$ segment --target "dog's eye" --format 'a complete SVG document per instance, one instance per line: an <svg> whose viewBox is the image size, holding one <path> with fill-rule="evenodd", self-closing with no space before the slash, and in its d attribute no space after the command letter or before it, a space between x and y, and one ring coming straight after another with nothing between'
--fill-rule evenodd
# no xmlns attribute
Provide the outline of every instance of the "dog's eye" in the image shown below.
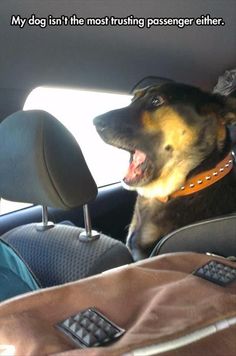
<svg viewBox="0 0 236 356"><path fill-rule="evenodd" d="M159 106L163 104L164 103L164 99L160 96L153 96L151 99L151 103L150 101L151 107L152 107L154 108Z"/></svg>

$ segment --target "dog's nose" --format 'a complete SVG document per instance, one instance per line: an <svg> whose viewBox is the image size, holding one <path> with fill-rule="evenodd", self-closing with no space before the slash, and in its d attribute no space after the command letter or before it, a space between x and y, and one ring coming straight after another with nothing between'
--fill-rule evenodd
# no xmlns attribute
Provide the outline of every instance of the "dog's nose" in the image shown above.
<svg viewBox="0 0 236 356"><path fill-rule="evenodd" d="M96 127L97 128L103 129L105 126L105 124L104 115L100 115L96 117L95 117L93 121L93 123Z"/></svg>

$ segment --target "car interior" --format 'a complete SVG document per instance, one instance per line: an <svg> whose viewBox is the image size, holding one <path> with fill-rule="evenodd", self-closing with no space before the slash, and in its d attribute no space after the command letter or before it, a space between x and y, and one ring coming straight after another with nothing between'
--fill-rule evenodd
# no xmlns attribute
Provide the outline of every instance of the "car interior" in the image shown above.
<svg viewBox="0 0 236 356"><path fill-rule="evenodd" d="M219 3L215 3L213 8L215 17L222 17L226 23L223 27L209 26L183 28L165 27L142 29L134 26L124 27L110 27L96 26L78 27L74 26L66 27L61 26L40 28L39 24L23 27L9 25L12 14L21 14L21 18L30 18L37 8L36 2L24 1L11 7L10 2L1 3L2 22L1 26L3 54L1 61L1 120L23 108L25 99L33 88L40 86L76 87L90 89L129 93L137 82L144 77L154 75L195 85L211 91L216 83L218 78L225 70L233 68L235 63L235 26L234 15L235 3L231 1L231 7L226 7ZM55 9L53 3L49 1L38 6L38 18L43 18L52 13L56 15L65 14L73 14L79 12L85 19L91 15L98 18L105 14L125 16L135 10L137 17L148 18L153 11L170 16L177 13L182 16L196 17L210 11L212 2L189 3L187 7L180 10L170 6L174 2L149 2L148 7L140 3L136 8L133 1L128 1L122 11L115 0L110 2L109 13L105 1L100 1L98 7L92 2L71 1L69 5L64 1ZM125 191L118 182L99 188L97 198L89 203L93 228L121 242L125 242L128 226L132 216L136 193ZM38 205L40 201L27 199L23 194L18 201L35 203L32 207L2 215L0 219L1 236L17 227L41 220L41 209ZM49 219L56 223L63 221L68 221L75 226L83 227L83 210L79 202L72 209L64 210L59 206L51 204L48 209ZM22 182L18 181L18 186L23 184L32 170L32 166L22 173ZM78 181L74 188L74 193L86 188ZM17 201L18 196L11 193L9 200ZM217 247L212 252L224 254ZM9 172L15 167L8 167ZM194 248L198 249L199 241ZM7 181L9 177L1 177ZM61 162L55 156L55 161ZM9 140L4 133L5 140ZM204 37L204 45L201 38Z"/></svg>
<svg viewBox="0 0 236 356"><path fill-rule="evenodd" d="M3 0L0 4L1 19L0 24L1 40L0 77L0 195L2 200L27 203L26 207L9 211L0 215L0 237L22 257L42 288L60 285L94 275L116 267L134 263L133 258L125 243L136 200L136 192L125 190L118 179L102 186L96 182L79 141L74 138L75 133L66 128L55 115L37 107L33 110L24 110L26 99L34 89L40 87L63 88L71 90L81 90L132 95L133 89L144 78L157 77L193 85L212 92L220 76L236 67L236 4L235 0L221 1L204 0L194 1L153 0L143 1L128 0L122 3L114 0L29 1ZM233 258L236 254L236 202L235 213L200 222L184 227L165 236L158 242L150 257L168 253L188 251L211 254ZM133 18L146 19L155 17L170 18L200 18L208 13L211 18L220 19L220 25L158 25L142 26L141 22L131 22ZM96 146L89 134L85 143L93 152L93 158L98 170L103 159L96 151ZM104 17L131 18L130 23L106 25ZM66 23L72 16L77 19L95 18L100 20L86 25L75 21ZM114 167L101 165L102 172L106 177ZM96 103L88 100L84 106L96 108ZM57 24L49 21L49 16L58 20ZM21 25L20 19L24 19L26 23ZM75 116L69 120L78 120Z"/></svg>
<svg viewBox="0 0 236 356"><path fill-rule="evenodd" d="M46 1L28 0L1 0L0 5L0 31L1 35L0 78L0 234L2 246L0 250L0 301L31 291L42 290L49 287L58 287L57 293L63 292L68 283L83 280L89 284L90 276L98 277L98 286L103 274L120 296L116 274L106 275L105 271L119 271L121 266L141 266L140 262L155 268L155 257L178 253L195 253L212 256L222 256L231 261L236 261L236 202L234 213L196 222L162 236L148 258L137 262L126 244L129 227L133 215L137 192L125 189L121 182L125 158L120 157L117 147L111 150L98 136L93 123L94 117L107 111L128 105L135 90L145 88L149 82L172 81L192 85L209 92L218 92L223 95L236 94L236 4L234 0L223 1L203 0L151 0L145 1L127 0L122 3L116 0L50 0ZM232 151L235 158L236 131L233 125L228 128L233 142ZM9 284L17 286L14 292L6 291L3 300L1 294L9 280ZM1 267L6 262L16 262L10 274ZM154 351L142 349L137 355L155 355ZM6 355L5 346L0 339L0 355ZM141 271L144 280L138 282L145 290L145 271ZM90 316L95 313L96 318L103 318L98 312L89 309ZM124 331L108 320L121 336ZM28 309L26 304L19 298L19 304ZM33 101L42 92L40 102ZM17 298L12 303L17 312ZM177 270L172 273L179 278ZM182 355L196 355L188 352ZM49 288L49 295L54 291Z"/></svg>

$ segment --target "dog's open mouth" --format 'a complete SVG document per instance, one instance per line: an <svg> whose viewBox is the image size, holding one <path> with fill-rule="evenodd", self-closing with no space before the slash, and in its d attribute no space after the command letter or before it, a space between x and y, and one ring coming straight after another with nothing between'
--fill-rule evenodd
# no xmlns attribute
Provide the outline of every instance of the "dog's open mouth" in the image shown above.
<svg viewBox="0 0 236 356"><path fill-rule="evenodd" d="M141 186L147 184L151 179L154 171L152 162L151 161L143 151L136 149L134 151L130 152L131 158L130 156L130 161L127 173L123 179L125 184L132 186Z"/></svg>

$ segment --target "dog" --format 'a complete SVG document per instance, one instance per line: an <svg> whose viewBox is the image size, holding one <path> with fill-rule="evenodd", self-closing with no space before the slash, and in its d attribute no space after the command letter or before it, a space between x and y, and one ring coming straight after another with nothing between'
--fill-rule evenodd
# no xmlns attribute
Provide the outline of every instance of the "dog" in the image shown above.
<svg viewBox="0 0 236 356"><path fill-rule="evenodd" d="M231 140L228 125L236 122L236 97L226 97L206 92L196 87L174 82L168 82L158 86L153 85L136 91L129 106L106 113L95 118L94 124L98 133L105 142L116 147L130 152L130 162L127 173L123 180L125 188L137 191L137 198L127 240L127 244L133 255L135 261L148 257L156 244L163 236L183 226L202 220L230 213L236 210L236 170L234 166L234 157L231 152Z"/></svg>

